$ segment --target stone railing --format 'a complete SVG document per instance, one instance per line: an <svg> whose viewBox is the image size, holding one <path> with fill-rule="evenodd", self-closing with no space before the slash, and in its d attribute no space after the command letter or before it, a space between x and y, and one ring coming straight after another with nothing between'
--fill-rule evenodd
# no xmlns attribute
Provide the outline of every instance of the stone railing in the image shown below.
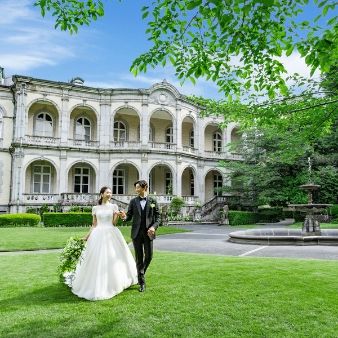
<svg viewBox="0 0 338 338"><path fill-rule="evenodd" d="M140 149L141 147L141 142L139 141L111 141L111 144L114 149Z"/></svg>
<svg viewBox="0 0 338 338"><path fill-rule="evenodd" d="M37 194L31 193L33 194L26 194L26 193L22 195L23 197L23 202L26 204L46 204L44 203L50 204L54 204L59 202L60 195L58 194Z"/></svg>
<svg viewBox="0 0 338 338"><path fill-rule="evenodd" d="M170 143L165 143L153 142L149 142L151 146L151 148L155 149L172 150L176 150L176 144Z"/></svg>
<svg viewBox="0 0 338 338"><path fill-rule="evenodd" d="M193 154L197 154L197 149L189 146L183 146L183 152L185 152Z"/></svg>
<svg viewBox="0 0 338 338"><path fill-rule="evenodd" d="M87 140L81 140L73 139L69 139L69 145L72 146L86 148L97 148L99 145L99 141Z"/></svg>
<svg viewBox="0 0 338 338"><path fill-rule="evenodd" d="M41 136L36 136L26 135L23 140L22 142L26 144L39 145L55 145L55 146L59 145L60 141L60 138Z"/></svg>
<svg viewBox="0 0 338 338"><path fill-rule="evenodd" d="M61 193L61 204L66 205L96 205L99 198L99 194L95 193Z"/></svg>

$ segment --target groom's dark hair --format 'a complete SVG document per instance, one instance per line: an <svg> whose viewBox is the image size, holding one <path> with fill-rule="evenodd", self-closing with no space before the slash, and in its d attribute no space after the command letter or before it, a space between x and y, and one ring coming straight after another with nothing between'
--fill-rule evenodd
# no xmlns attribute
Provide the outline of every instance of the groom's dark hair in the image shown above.
<svg viewBox="0 0 338 338"><path fill-rule="evenodd" d="M134 187L136 187L137 184L141 185L139 186L146 190L148 189L148 185L147 181L143 180L139 180L134 183Z"/></svg>

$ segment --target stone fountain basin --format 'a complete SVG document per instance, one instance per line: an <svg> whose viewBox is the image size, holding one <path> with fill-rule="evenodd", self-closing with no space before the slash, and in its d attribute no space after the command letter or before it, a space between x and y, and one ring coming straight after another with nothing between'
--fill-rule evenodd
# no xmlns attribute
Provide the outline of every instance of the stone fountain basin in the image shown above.
<svg viewBox="0 0 338 338"><path fill-rule="evenodd" d="M325 229L321 230L320 234L312 233L305 233L300 229L272 228L274 229L253 229L231 232L229 235L229 241L231 242L245 244L274 245L329 245L338 246L338 229Z"/></svg>

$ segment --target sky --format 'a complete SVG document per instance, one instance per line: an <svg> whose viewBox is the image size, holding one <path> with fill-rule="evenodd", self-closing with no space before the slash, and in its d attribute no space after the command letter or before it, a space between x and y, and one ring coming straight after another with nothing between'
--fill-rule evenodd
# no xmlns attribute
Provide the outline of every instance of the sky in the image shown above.
<svg viewBox="0 0 338 338"><path fill-rule="evenodd" d="M195 85L188 81L181 86L172 67L168 66L164 68L160 67L134 77L129 70L133 60L151 46L145 33L146 24L141 17L141 8L146 1L124 0L120 2L116 0L106 1L105 16L88 26L80 27L78 34L73 35L54 29L54 20L50 17L42 18L39 8L33 6L34 0L0 0L0 66L5 67L5 76L22 75L48 80L66 82L77 76L85 80L85 86L109 88L149 88L154 84L166 80L177 88L184 95L200 95L206 97L218 99L223 98L214 83L201 79ZM304 62L297 53L293 53L289 58L284 58L283 61L289 73L295 72L308 77L309 71Z"/></svg>

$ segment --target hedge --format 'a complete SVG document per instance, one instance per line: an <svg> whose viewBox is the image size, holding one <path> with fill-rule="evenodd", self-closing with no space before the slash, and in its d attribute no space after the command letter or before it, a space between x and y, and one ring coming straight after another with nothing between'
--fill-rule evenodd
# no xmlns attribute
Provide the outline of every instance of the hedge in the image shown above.
<svg viewBox="0 0 338 338"><path fill-rule="evenodd" d="M65 226L66 227L86 226L90 226L92 223L92 215L91 213L79 212L69 212L67 213L44 213L43 216L43 222L45 227Z"/></svg>
<svg viewBox="0 0 338 338"><path fill-rule="evenodd" d="M332 205L329 209L329 215L331 215L333 219L338 219L338 204L336 204Z"/></svg>
<svg viewBox="0 0 338 338"><path fill-rule="evenodd" d="M283 210L283 208L281 207L271 207L273 208L265 209L259 209L258 212L258 217L260 222L278 222L279 220L284 219Z"/></svg>
<svg viewBox="0 0 338 338"><path fill-rule="evenodd" d="M240 225L253 224L257 223L258 219L258 214L253 212L241 211L229 211L229 221L230 225Z"/></svg>
<svg viewBox="0 0 338 338"><path fill-rule="evenodd" d="M34 226L38 226L41 220L41 219L40 215L33 214L27 213L20 213L16 214L6 214L0 215L0 227L23 227L28 226L32 227Z"/></svg>

